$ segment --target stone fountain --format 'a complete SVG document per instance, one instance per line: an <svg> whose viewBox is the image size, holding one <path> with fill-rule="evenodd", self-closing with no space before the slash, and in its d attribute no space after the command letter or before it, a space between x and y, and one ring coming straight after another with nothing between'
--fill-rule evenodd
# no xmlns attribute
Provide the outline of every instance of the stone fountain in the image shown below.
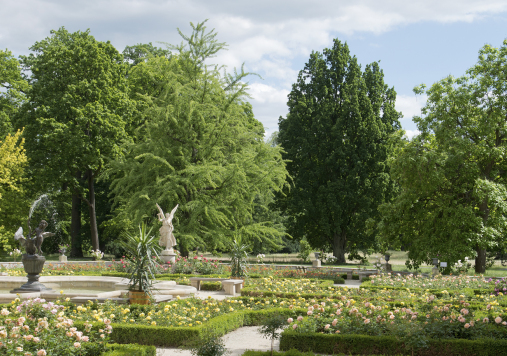
<svg viewBox="0 0 507 356"><path fill-rule="evenodd" d="M10 293L28 293L46 291L51 291L51 290L38 281L46 259L42 254L41 246L45 238L56 235L53 233L44 231L48 224L45 220L41 220L34 232L35 237L32 237L32 230L30 226L30 219L34 209L40 199L31 208L28 220L28 224L29 232L26 238L23 235L23 229L21 226L15 234L15 240L20 242L21 246L24 247L26 253L22 255L22 262L24 269L27 274L28 282L22 285L21 287L13 289Z"/></svg>

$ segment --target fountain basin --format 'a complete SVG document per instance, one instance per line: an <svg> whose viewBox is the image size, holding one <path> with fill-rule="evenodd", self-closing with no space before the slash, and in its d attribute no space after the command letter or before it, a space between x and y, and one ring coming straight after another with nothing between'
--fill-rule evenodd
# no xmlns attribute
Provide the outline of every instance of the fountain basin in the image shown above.
<svg viewBox="0 0 507 356"><path fill-rule="evenodd" d="M79 304L85 303L89 300L102 302L106 300L113 300L119 302L123 302L119 299L125 299L125 295L128 291L128 279L117 277L95 276L41 276L39 281L52 290L38 292L17 294L7 293L0 293L0 303L9 303L16 298L27 299L39 297L51 301L64 297L70 298L72 302ZM156 301L160 302L169 300L174 296L188 297L192 294L197 293L196 288L189 286L177 285L175 281L154 281L154 286L153 295ZM0 276L0 290L11 290L16 288L26 282L26 278L22 277ZM68 293L64 292L68 289Z"/></svg>

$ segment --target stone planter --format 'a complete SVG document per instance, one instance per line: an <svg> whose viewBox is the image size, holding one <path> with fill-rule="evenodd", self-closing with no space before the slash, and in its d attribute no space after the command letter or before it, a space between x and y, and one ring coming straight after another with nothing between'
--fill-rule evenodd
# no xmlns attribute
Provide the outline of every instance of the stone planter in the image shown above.
<svg viewBox="0 0 507 356"><path fill-rule="evenodd" d="M150 304L150 297L146 292L142 291L129 291L129 303L132 304L137 304L146 305Z"/></svg>
<svg viewBox="0 0 507 356"><path fill-rule="evenodd" d="M27 293L45 291L51 291L51 290L38 281L45 262L45 257L36 255L23 254L22 261L24 269L27 274L28 282L20 287L9 292L12 293Z"/></svg>

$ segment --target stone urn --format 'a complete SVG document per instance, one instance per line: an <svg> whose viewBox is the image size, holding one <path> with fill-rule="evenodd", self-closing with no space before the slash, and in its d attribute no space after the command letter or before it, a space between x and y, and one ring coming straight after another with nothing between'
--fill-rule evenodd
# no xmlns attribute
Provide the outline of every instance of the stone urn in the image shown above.
<svg viewBox="0 0 507 356"><path fill-rule="evenodd" d="M28 293L46 291L51 291L51 289L46 287L41 283L39 281L40 274L43 268L44 264L46 260L44 256L35 255L23 254L22 261L24 269L27 274L28 282L20 287L9 292L12 293Z"/></svg>

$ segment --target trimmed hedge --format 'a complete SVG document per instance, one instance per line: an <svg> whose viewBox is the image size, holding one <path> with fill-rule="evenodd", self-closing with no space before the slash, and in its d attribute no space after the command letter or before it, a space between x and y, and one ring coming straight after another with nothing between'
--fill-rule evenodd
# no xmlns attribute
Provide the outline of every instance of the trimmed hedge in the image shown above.
<svg viewBox="0 0 507 356"><path fill-rule="evenodd" d="M401 354L412 353L416 356L472 356L503 355L507 349L507 340L484 339L476 340L453 339L443 340L430 340L427 348L408 350L403 342L391 336L384 336L380 337L361 335L346 335L311 333L298 333L287 328L282 334L280 345L280 350L288 350L293 348L303 351L311 351L316 353L333 354L339 353L354 354Z"/></svg>
<svg viewBox="0 0 507 356"><path fill-rule="evenodd" d="M372 284L371 281L366 280L361 284L361 288L369 289L373 291L380 290L405 290L409 289L411 292L422 293L428 291L428 293L434 294L438 297L441 297L446 294L441 292L447 289L423 288L415 288L399 287L380 285L376 284ZM457 290L447 290L450 296L458 296L462 294L471 297L478 295L489 295L494 294L494 288L485 289L473 288L464 288Z"/></svg>
<svg viewBox="0 0 507 356"><path fill-rule="evenodd" d="M273 352L273 356L316 356L316 354L312 352L302 352L298 350L294 349L293 349L283 352ZM253 351L249 350L251 351L246 351L241 355L244 356L271 356L271 351ZM342 354L338 354L335 356L346 356L348 355ZM385 356L383 355L370 355L373 356Z"/></svg>
<svg viewBox="0 0 507 356"><path fill-rule="evenodd" d="M169 347L174 347L186 345L191 341L201 337L208 330L212 330L218 335L223 335L236 329L243 326L260 325L265 318L271 314L276 312L287 317L294 317L294 311L283 308L275 308L267 310L245 310L221 315L211 319L203 325L192 327L167 327L140 325L120 324L112 323L113 331L111 335L111 341L121 344L128 344L134 341L139 344L144 345L153 345ZM99 323L94 323L93 329L103 328L105 324ZM76 322L73 324L81 330L84 324Z"/></svg>
<svg viewBox="0 0 507 356"><path fill-rule="evenodd" d="M101 354L101 356L156 356L156 347L152 346L132 344L109 344L106 346L109 350Z"/></svg>

